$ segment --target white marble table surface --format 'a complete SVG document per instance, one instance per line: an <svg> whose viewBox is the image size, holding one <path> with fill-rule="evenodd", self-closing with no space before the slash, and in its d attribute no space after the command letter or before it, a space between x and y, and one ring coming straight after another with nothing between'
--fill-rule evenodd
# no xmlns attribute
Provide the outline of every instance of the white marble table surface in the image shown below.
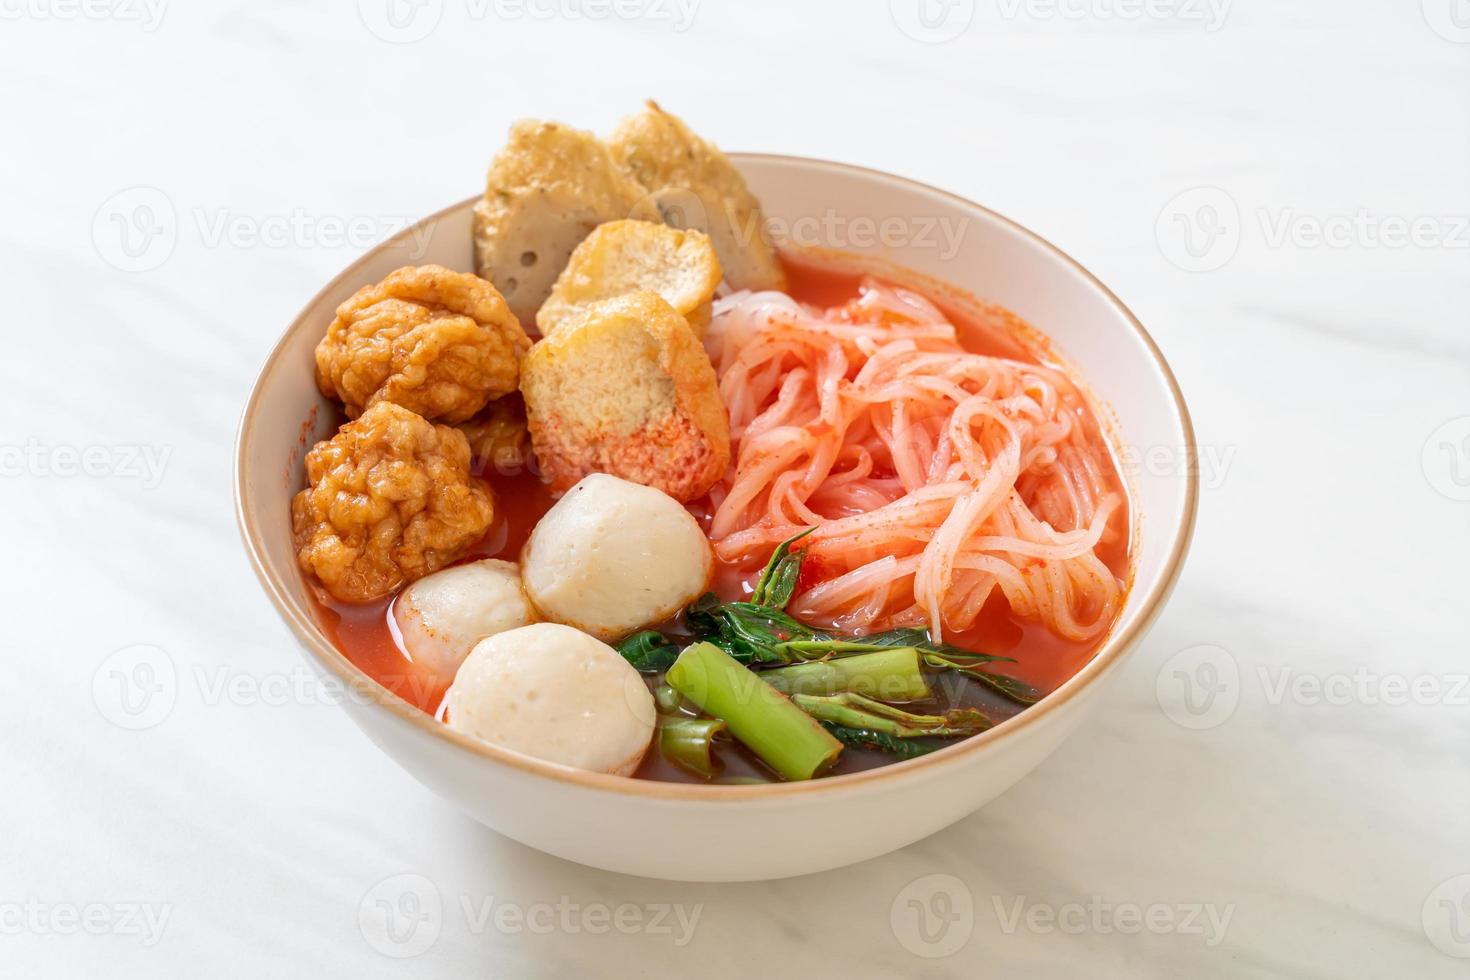
<svg viewBox="0 0 1470 980"><path fill-rule="evenodd" d="M0 0L0 266L4 271L0 444L6 540L0 765L0 975L17 977L782 975L841 976L1453 977L1470 973L1470 699L1466 549L1470 533L1470 4L1451 0L932 0L924 20L912 0L813 3L623 0L604 18L570 0L405 0L395 21L382 3ZM248 570L230 512L231 439L249 383L279 332L308 297L351 258L405 222L475 192L510 120L536 114L603 130L651 94L728 147L822 156L892 170L979 200L1047 235L1099 274L1150 327L1182 379L1206 454L1199 535L1175 598L1090 722L1040 769L982 812L905 851L833 873L765 884L684 885L588 871L496 837L420 788L307 684L303 661ZM140 643L165 652L178 684L168 712L127 730L107 658ZM442 897L442 915L407 945L364 938L359 909L423 878ZM1189 713L1178 671L1221 686L1209 712Z"/></svg>

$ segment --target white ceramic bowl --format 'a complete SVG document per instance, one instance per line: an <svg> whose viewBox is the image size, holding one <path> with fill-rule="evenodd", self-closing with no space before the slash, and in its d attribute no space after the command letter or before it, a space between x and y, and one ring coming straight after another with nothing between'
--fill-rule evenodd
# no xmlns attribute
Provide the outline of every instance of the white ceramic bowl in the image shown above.
<svg viewBox="0 0 1470 980"><path fill-rule="evenodd" d="M351 264L307 305L271 353L254 386L238 434L235 481L237 514L244 541L262 585L320 673L352 686L345 709L370 738L426 786L493 829L532 847L590 866L651 877L709 881L769 879L821 871L880 855L927 836L974 811L1007 789L1047 757L1078 724L1157 615L1179 573L1192 531L1198 494L1194 466L1126 467L1139 526L1131 592L1112 634L1091 663L1041 702L1003 725L926 756L879 769L798 784L706 786L627 779L569 769L469 739L384 691L333 647L317 624L311 595L293 557L288 501L304 481L302 457L311 443L330 436L333 412L314 387L312 353L336 306L358 288L403 265L432 262L472 271L470 200L432 216ZM1016 224L967 200L900 178L843 164L769 155L733 155L775 228L798 241L837 229L835 247L911 267L1007 307L1046 333L1108 409L1126 459L1193 458L1194 439L1183 397L1158 349L1122 302L1068 256Z"/></svg>

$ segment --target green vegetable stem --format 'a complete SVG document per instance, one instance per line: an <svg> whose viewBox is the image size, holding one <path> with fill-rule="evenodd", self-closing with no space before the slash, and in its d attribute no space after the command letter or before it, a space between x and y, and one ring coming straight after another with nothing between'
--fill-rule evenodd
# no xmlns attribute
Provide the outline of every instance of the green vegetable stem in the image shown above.
<svg viewBox="0 0 1470 980"><path fill-rule="evenodd" d="M886 701L915 701L930 697L933 691L922 669L919 651L911 646L825 660L813 661L762 671L759 677L785 694L828 695L848 692L860 694Z"/></svg>
<svg viewBox="0 0 1470 980"><path fill-rule="evenodd" d="M1025 706L1035 704L1042 696L1041 692L1027 684L1010 676L985 670L983 665L996 659L986 654L969 654L963 650L953 654L926 654L923 659L929 667L956 671L986 686L1010 700Z"/></svg>
<svg viewBox="0 0 1470 980"><path fill-rule="evenodd" d="M806 781L832 767L842 750L842 743L790 700L713 643L701 642L686 647L666 674L666 682L707 713L726 722L730 733L785 779Z"/></svg>
<svg viewBox="0 0 1470 980"><path fill-rule="evenodd" d="M791 698L792 703L818 720L844 727L888 734L897 738L970 735L988 729L992 725L983 713L971 708L954 708L941 715L913 714L858 694L843 693L829 696L794 694Z"/></svg>
<svg viewBox="0 0 1470 980"><path fill-rule="evenodd" d="M682 710L683 702L682 696L666 683L660 683L655 687L653 694L657 710L661 714L676 714Z"/></svg>
<svg viewBox="0 0 1470 980"><path fill-rule="evenodd" d="M1014 658L970 651L944 643L933 643L926 628L909 627L863 637L862 641L877 647L896 646L915 646L920 650L926 665L932 668L959 672L979 682L1012 701L1029 706L1039 701L1043 694L1034 688L1010 676L986 670L985 665L997 662L1015 662Z"/></svg>
<svg viewBox="0 0 1470 980"><path fill-rule="evenodd" d="M694 718L685 716L661 717L658 724L659 746L660 752L672 762L707 779L713 778L722 767L713 753L713 740L727 730L727 723L719 719Z"/></svg>

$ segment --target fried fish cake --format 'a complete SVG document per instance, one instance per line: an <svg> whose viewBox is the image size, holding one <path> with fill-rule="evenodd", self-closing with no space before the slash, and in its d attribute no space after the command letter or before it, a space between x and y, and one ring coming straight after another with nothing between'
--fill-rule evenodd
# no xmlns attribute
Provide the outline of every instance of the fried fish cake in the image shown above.
<svg viewBox="0 0 1470 980"><path fill-rule="evenodd" d="M589 473L605 473L661 490L682 502L699 497L723 475L730 459L728 420L710 360L685 319L654 292L643 291L596 303L534 346L524 365L522 388L534 452L554 491L563 493Z"/></svg>
<svg viewBox="0 0 1470 980"><path fill-rule="evenodd" d="M721 280L721 268L709 237L698 230L683 230L641 220L617 220L600 225L575 249L546 302L537 313L537 327L546 336L595 302L641 290L654 291L686 319L697 335L702 336L710 315L711 301Z"/></svg>
<svg viewBox="0 0 1470 980"><path fill-rule="evenodd" d="M576 246L601 223L627 217L645 193L635 179L615 163L606 145L593 134L554 122L524 120L512 125L508 141L491 163L484 198L475 205L473 231L478 273L496 284L521 322L531 323Z"/></svg>
<svg viewBox="0 0 1470 980"><path fill-rule="evenodd" d="M608 142L614 158L646 188L661 220L674 226L699 229L710 235L726 280L734 289L785 289L785 275L765 236L765 222L758 202L733 164L717 147L698 136L679 118L666 112L650 99L643 111L622 121ZM634 216L649 216L641 208Z"/></svg>

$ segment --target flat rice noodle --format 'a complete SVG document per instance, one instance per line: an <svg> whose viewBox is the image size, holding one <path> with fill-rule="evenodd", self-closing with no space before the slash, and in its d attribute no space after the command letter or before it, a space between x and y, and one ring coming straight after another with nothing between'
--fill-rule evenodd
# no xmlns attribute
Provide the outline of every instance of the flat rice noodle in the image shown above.
<svg viewBox="0 0 1470 980"><path fill-rule="evenodd" d="M959 344L955 329L928 300L912 292L865 279L856 300L827 310L804 306L779 293L735 293L718 300L706 339L730 416L735 466L712 494L711 538L719 558L730 564L759 567L778 543L808 528L816 528L803 545L827 576L793 597L792 614L819 627L861 632L924 624L936 638L970 628L993 593L1003 595L1015 616L1042 623L1062 638L1089 642L1108 629L1122 602L1121 585L1096 552L1117 533L1109 523L1125 500L1106 480L1101 436L1087 425L1086 400L1064 373L1046 366L968 352Z"/></svg>

